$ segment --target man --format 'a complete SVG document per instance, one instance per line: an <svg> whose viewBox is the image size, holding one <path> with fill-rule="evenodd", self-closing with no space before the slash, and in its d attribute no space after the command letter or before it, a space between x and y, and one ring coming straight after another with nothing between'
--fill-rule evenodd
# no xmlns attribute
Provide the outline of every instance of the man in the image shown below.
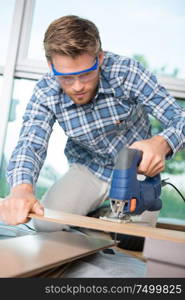
<svg viewBox="0 0 185 300"><path fill-rule="evenodd" d="M46 75L37 83L32 97L27 106L18 143L11 157L8 168L8 179L12 189L10 194L3 202L0 209L2 218L6 223L15 225L29 221L27 217L30 211L43 215L43 206L48 208L85 215L104 201L108 194L112 172L118 152L126 145L143 151L143 157L137 172L153 177L164 169L166 159L185 146L185 115L183 111L165 89L159 85L154 75L144 69L142 65L135 60L108 52L104 52L101 47L101 43L98 30L94 24L88 20L73 16L65 16L51 23L45 34L44 43L45 53L51 73ZM46 155L48 142L54 121L58 121L68 138L65 150L70 166L69 171L47 192L41 205L34 195L35 184ZM165 130L152 138L148 114L155 116L162 124ZM60 225L38 221L35 221L35 228L47 231L61 229Z"/></svg>

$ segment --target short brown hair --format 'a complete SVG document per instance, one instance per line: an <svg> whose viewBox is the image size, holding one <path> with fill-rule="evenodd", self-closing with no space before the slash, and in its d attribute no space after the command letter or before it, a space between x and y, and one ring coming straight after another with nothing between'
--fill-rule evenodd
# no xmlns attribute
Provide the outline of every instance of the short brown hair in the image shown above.
<svg viewBox="0 0 185 300"><path fill-rule="evenodd" d="M86 53L93 55L97 55L101 49L101 42L98 29L94 23L86 19L81 18L77 16L72 15L68 15L53 21L49 26L45 34L44 39L44 44L45 54L48 61L52 61L52 55L57 54L70 56L74 58L81 54Z"/></svg>

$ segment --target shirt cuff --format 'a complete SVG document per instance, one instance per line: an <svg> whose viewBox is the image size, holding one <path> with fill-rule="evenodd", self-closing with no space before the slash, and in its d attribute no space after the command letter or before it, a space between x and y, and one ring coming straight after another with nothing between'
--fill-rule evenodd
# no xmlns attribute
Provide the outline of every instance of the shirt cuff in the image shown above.
<svg viewBox="0 0 185 300"><path fill-rule="evenodd" d="M156 135L162 136L168 143L172 151L168 154L167 153L166 159L171 159L177 152L178 151L182 149L183 145L183 143L181 139L177 133L176 133L174 129L167 129L162 132Z"/></svg>
<svg viewBox="0 0 185 300"><path fill-rule="evenodd" d="M34 180L33 175L26 173L18 172L16 172L14 173L10 175L9 174L7 179L10 186L12 188L20 184L21 184L25 183L30 184L34 186Z"/></svg>

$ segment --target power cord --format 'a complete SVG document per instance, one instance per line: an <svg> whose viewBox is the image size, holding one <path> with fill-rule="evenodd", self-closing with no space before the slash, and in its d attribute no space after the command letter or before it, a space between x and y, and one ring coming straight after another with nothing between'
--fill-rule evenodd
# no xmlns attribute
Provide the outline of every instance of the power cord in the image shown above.
<svg viewBox="0 0 185 300"><path fill-rule="evenodd" d="M161 182L161 186L163 187L167 185L169 185L173 187L178 193L182 198L185 202L185 198L175 185L172 184L172 183L165 181L169 179L169 178L166 179L163 179Z"/></svg>

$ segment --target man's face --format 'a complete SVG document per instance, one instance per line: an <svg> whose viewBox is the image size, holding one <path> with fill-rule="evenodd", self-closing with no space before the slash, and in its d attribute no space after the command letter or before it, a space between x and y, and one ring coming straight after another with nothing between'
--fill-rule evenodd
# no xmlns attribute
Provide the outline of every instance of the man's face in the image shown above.
<svg viewBox="0 0 185 300"><path fill-rule="evenodd" d="M89 72L85 72L78 75L68 75L56 76L56 78L62 88L66 94L70 96L74 103L79 104L85 104L91 101L95 95L99 80L100 67L103 61L103 51L98 56L98 68L95 70ZM96 58L86 53L75 57L77 58L72 58L68 56L54 54L52 58L52 62L54 67L58 72L65 73L72 73L77 72L91 68L94 65Z"/></svg>

